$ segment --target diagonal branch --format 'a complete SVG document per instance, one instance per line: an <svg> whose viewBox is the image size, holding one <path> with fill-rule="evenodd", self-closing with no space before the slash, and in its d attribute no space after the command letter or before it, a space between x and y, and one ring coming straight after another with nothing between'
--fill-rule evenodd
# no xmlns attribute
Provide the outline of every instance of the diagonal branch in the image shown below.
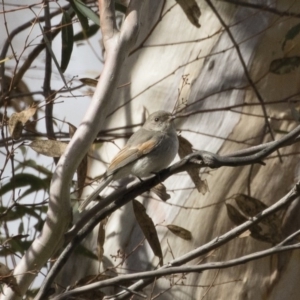
<svg viewBox="0 0 300 300"><path fill-rule="evenodd" d="M49 272L40 290L41 295L45 295L56 276L68 259L70 255L84 238L88 235L99 222L124 205L136 197L147 191L162 181L175 174L183 171L191 167L205 167L218 168L222 166L232 166L230 167L242 166L255 163L261 163L261 160L270 154L299 136L300 132L300 125L288 134L279 140L268 143L263 149L259 148L256 153L241 157L242 154L240 150L237 156L232 155L222 156L204 151L199 151L191 154L172 166L162 171L156 176L140 182L130 184L128 187L114 191L88 211L84 217L76 223L72 230L67 233L66 240L73 238L61 254ZM247 222L246 229L242 229L241 233L253 225L261 220L259 216L258 219ZM292 200L288 200L288 204L298 196L297 188L291 192L293 195ZM266 210L267 214L261 214L263 218L272 213ZM275 210L280 209L275 205Z"/></svg>
<svg viewBox="0 0 300 300"><path fill-rule="evenodd" d="M229 231L223 235L218 237L206 244L190 252L185 255L170 262L167 266L163 266L162 268L166 268L181 265L194 259L200 256L208 253L212 250L217 248L223 245L233 239L237 237L244 232L259 222L266 217L287 206L292 203L295 199L299 198L300 192L300 183L298 182L289 193L277 202L263 211L257 215L252 219ZM140 290L148 285L153 282L153 279L143 279L130 286L126 291L121 292L118 296L114 297L115 300L128 299L131 294L129 290Z"/></svg>
<svg viewBox="0 0 300 300"><path fill-rule="evenodd" d="M32 274L27 274L29 271L41 269L54 252L62 243L64 234L68 228L71 215L70 200L70 187L73 176L79 164L97 135L97 133L104 125L107 114L116 106L116 94L119 77L124 66L124 62L135 43L138 34L139 22L138 16L144 1L136 0L131 0L128 10L129 12L125 20L120 33L114 30L111 32L111 21L108 20L109 25L105 26L106 18L102 11L101 25L104 37L108 35L108 31L113 34L110 39L105 42L107 57L96 89L91 103L81 123L69 144L65 152L61 157L58 163L52 179L49 194L49 206L44 226L40 235L32 244L14 270L14 274L18 274L16 280L22 294L24 294L28 287L36 276ZM114 16L114 12L109 3L114 1L104 0L99 0L99 4L100 8L105 7L106 13L110 16ZM18 298L13 290L7 287L4 292L3 299L14 299ZM38 294L37 299L46 299L41 297Z"/></svg>
<svg viewBox="0 0 300 300"><path fill-rule="evenodd" d="M40 16L42 17L34 18L13 30L6 39L1 51L0 60L4 59L7 54L10 45L15 36L21 32L32 26L31 24L44 22L46 18L45 16ZM35 47L33 51L30 53L20 69L19 69L17 74L14 75L13 81L12 88L18 85L18 83L22 78L24 74L34 60L45 47L45 43L41 43ZM1 90L3 94L6 92L4 79L5 77L5 64L3 61L0 65ZM49 14L49 18L52 18L60 14L61 14L61 9L59 9ZM60 28L53 31L52 34L53 37L57 35L60 31ZM1 95L0 100L0 105L3 104L6 95ZM62 8L66 10L71 6L68 5Z"/></svg>
<svg viewBox="0 0 300 300"><path fill-rule="evenodd" d="M198 273L209 270L230 268L231 267L247 263L248 262L259 259L286 251L290 251L300 249L300 243L287 246L279 246L277 245L269 249L257 252L234 259L226 261L216 262L212 262L199 265L193 265L174 267L161 268L157 270L141 272L136 273L132 274L121 275L113 278L90 284L75 289L56 296L51 300L58 300L69 299L69 297L78 295L83 293L101 288L123 284L130 281L148 279L153 280L163 276L184 273ZM129 287L125 290L133 293L137 291L131 291ZM110 299L113 297L110 296L102 299ZM123 294L121 292L119 295Z"/></svg>
<svg viewBox="0 0 300 300"><path fill-rule="evenodd" d="M115 191L102 200L88 211L85 214L66 235L66 240L68 241L75 237L79 230L95 218L100 218L96 220L96 224L102 220L99 215L106 208L115 201L127 201L126 203L135 197L147 191L160 182L175 174L186 170L191 167L202 167L219 168L223 166L227 166L234 167L248 165L261 162L268 155L282 147L299 141L300 129L300 125L282 138L276 141L269 142L262 145L252 147L229 154L222 156L205 151L198 151L191 154L184 158L167 169L162 171L156 176L138 183L134 183L125 188ZM124 196L123 200L119 200L123 197ZM120 207L119 206L114 208L116 209Z"/></svg>

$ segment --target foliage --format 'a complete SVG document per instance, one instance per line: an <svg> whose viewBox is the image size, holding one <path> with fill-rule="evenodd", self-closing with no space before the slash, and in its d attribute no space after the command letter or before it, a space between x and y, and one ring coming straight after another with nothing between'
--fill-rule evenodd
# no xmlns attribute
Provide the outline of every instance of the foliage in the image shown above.
<svg viewBox="0 0 300 300"><path fill-rule="evenodd" d="M19 4L12 7L5 2L2 23L7 35L2 37L4 45L0 56L1 88L0 103L2 108L1 115L0 209L1 239L0 257L5 263L0 265L1 282L19 296L23 293L11 269L15 269L23 255L28 253L31 245L49 224L53 225L57 216L49 211L60 213L66 206L59 206L66 199L55 199L49 190L55 181L61 181L66 174L60 170L59 159L68 155L68 149L85 142L76 137L77 128L70 119L55 115L60 113L59 105L66 101L74 112L82 112L82 105L72 103L78 98L87 100L94 92L101 74L95 78L84 77L78 78L72 74L74 61L85 66L85 56L78 59L77 48L88 45L95 53L99 66L106 63L112 51L107 44L118 33L117 42L127 35L120 33L128 15L126 1L117 1L109 9L117 12L102 20L98 17L106 13L99 11L96 1L70 0L63 5L59 2L44 1L42 7L35 3L28 5ZM156 200L185 211L191 207L168 202L176 191L170 191L160 181L185 170L193 187L181 186L178 190L191 189L199 198L210 193L207 180L213 169L224 167L234 167L262 165L267 156L276 151L282 160L280 149L298 141L299 131L273 129L257 83L261 78L256 81L251 78L237 42L231 32L231 25L227 25L211 2L205 1L217 17L223 27L207 38L191 41L179 41L177 45L199 42L223 33L227 33L233 44L226 51L236 50L247 84L228 88L224 85L224 91L253 89L257 102L207 108L204 104L199 111L192 105L201 103L203 99L194 99L191 104L188 98L195 82L189 82L190 74L179 75L181 84L178 90L178 97L173 111L181 119L218 111L242 114L240 110L255 105L262 108L263 113L258 116L268 130L270 143L261 141L258 148L247 140L233 142L254 148L221 156L195 150L194 140L189 140L179 133L179 163L148 180L132 184L127 188L111 193L91 210L81 215L77 212L78 204L86 187L97 183L100 178L90 178L87 173L96 148L100 149L105 142L111 142L121 137L128 138L130 126L99 131L92 127L88 131L95 131L86 148L88 153L77 151L76 172L71 175L71 185L62 187L71 198L72 212L65 210L67 228L61 228L62 239L57 238L57 244L37 269L39 281L43 272L47 278L43 287L25 288L27 297L43 298L53 280L50 272L57 272L66 257L72 259L73 255L104 265L109 222L112 215L130 201L133 215L144 237L143 241L135 242L135 248L128 254L119 249L110 258L121 263L96 274L88 274L70 286L70 291L63 290L61 298L81 292L80 287L94 283L104 286L122 286L137 282L139 290L143 287L139 279L150 284L154 279L179 273L198 272L197 266L206 270L214 268L214 264L201 266L195 265L194 271L175 269L167 274L166 269L178 267L204 255L212 259L215 250L236 237L253 239L268 245L268 253L257 252L252 256L230 262L229 267L283 251L288 251L293 248L284 242L283 220L289 205L298 197L299 188L297 184L279 203L267 205L260 195L256 197L242 192L232 194L226 191L222 195L222 203L226 209L226 220L235 227L220 239L198 248L194 251L199 229L205 227L195 223L191 231L188 219L185 224L163 222L156 225L146 203L135 198L149 190L157 196ZM268 76L293 76L300 64L300 55L289 53L300 34L300 24L296 22L279 38L282 55L269 58L266 68ZM163 4L157 21L144 38L137 36L138 46L112 49L123 53L129 61L130 56L147 47L153 31L174 7L179 9L193 30L201 30L201 7L198 2L177 0L171 5ZM116 276L133 253L143 244L147 244L158 259L161 268L150 272L136 272L134 277L124 275ZM169 232L178 245L185 243L191 247L190 252L167 262L160 238ZM35 16L11 30L11 20L7 23L6 16L20 12L31 12ZM96 250L81 242L93 229L98 224ZM297 101L291 96L289 125L299 121L299 115L296 105ZM107 36L102 25L111 18L116 25L112 34ZM95 286L90 286L90 292L84 296L91 299L104 297L104 291L95 291ZM199 55L176 67L166 78L175 74L177 69L203 59ZM207 73L214 69L214 62L208 54L204 59L208 61ZM288 242L294 241L298 233L295 229L287 238ZM25 37L18 47L15 41L26 30ZM207 99L223 90L206 94L202 98ZM274 132L285 135L274 142ZM57 259L57 262L51 270L49 262ZM103 39L98 46L98 41L101 29ZM156 86L149 83L144 92ZM207 176L199 173L210 168ZM105 84L110 84L114 78L113 74ZM251 8L266 11L266 7L255 7ZM279 99L279 103L286 104L286 99ZM31 269L27 276L36 276ZM114 64L120 67L124 67L123 62ZM112 99L105 97L105 105ZM167 43L161 47L175 46ZM299 248L299 244L293 244L294 249ZM183 283L186 277L182 275L180 279ZM123 83L113 90L119 90ZM135 39L131 36L127 42Z"/></svg>

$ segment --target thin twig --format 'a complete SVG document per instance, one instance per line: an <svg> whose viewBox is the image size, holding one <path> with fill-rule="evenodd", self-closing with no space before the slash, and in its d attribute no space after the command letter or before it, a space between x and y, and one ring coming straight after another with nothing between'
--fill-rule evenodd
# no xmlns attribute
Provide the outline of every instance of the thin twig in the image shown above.
<svg viewBox="0 0 300 300"><path fill-rule="evenodd" d="M44 16L38 18L34 18L13 30L6 39L1 52L0 56L0 60L4 59L6 56L10 45L15 36L16 36L21 32L32 26L32 24L36 22L40 23L46 20ZM43 44L39 44L32 52L32 54L29 54L25 61L23 65L23 66L27 65L26 70L28 69L32 62L44 48L46 46ZM3 94L5 90L5 64L4 62L0 64L1 90ZM22 72L19 69L19 72L21 76L15 76L14 79L14 87L17 83L19 79L23 77L24 72L24 68ZM50 14L51 19L52 18L57 15L61 14L61 9L58 9ZM2 105L5 98L6 97L1 97L0 100L0 106ZM71 6L69 5L68 5L63 8L67 9ZM60 28L54 31L56 32L60 32ZM30 64L28 65L27 59L28 61L29 59Z"/></svg>
<svg viewBox="0 0 300 300"><path fill-rule="evenodd" d="M66 299L69 297L93 290L106 287L111 286L119 285L125 282L136 280L149 279L153 280L153 279L164 276L169 275L187 273L199 273L207 270L222 269L228 268L240 265L255 260L260 259L264 257L273 255L281 252L294 250L300 248L300 243L286 246L275 246L269 249L253 253L234 259L226 261L204 263L206 264L183 266L173 266L173 264L164 267L157 270L150 271L140 272L133 274L120 275L116 277L98 282L89 284L64 293L53 298L53 300L61 300ZM115 299L119 295L105 297L104 299ZM126 288L126 292L131 293L135 292L130 288ZM121 292L120 295L125 292Z"/></svg>
<svg viewBox="0 0 300 300"><path fill-rule="evenodd" d="M269 142L265 148L261 149L256 153L244 157L226 156L221 156L204 151L199 151L191 154L172 166L160 172L157 176L147 179L142 182L136 182L128 185L128 187L114 191L87 212L82 219L81 218L67 235L65 240L69 240L74 237L61 254L53 266L43 284L41 290L45 293L51 285L56 276L68 259L70 255L79 244L93 229L99 222L118 209L139 195L147 191L170 176L183 171L192 166L198 167L209 167L218 168L222 166L243 166L249 164L261 162L261 160L271 153L275 151L300 134L300 125L281 139L277 141ZM252 222L259 222L254 219L247 225L251 226Z"/></svg>
<svg viewBox="0 0 300 300"><path fill-rule="evenodd" d="M55 97L55 93L52 92L51 87L52 63L52 57L48 47L45 47L46 56L45 59L45 71L43 88L43 92L46 104L45 113L45 119L47 135L50 140L55 140L55 138L52 115L53 117L53 100ZM52 47L52 40L51 23L49 2L48 0L44 0L45 24L44 29L44 35L46 35L48 40L50 44L49 47ZM55 157L53 159L56 165L59 158ZM44 38L44 44L48 43Z"/></svg>
<svg viewBox="0 0 300 300"><path fill-rule="evenodd" d="M164 266L160 269L181 265L190 261L200 256L208 253L212 250L218 248L247 230L259 222L264 218L287 206L293 201L299 197L299 181L292 190L285 196L277 202L260 213L251 220L247 221L244 223L229 231L223 235L218 237L206 244L194 250L171 262L166 266ZM145 287L150 284L153 280L152 278L139 281L128 287L135 290L139 290ZM127 292L122 292L113 299L115 300L128 299L131 294ZM270 248L272 249L277 248L276 247ZM271 250L269 249L264 251Z"/></svg>
<svg viewBox="0 0 300 300"><path fill-rule="evenodd" d="M114 109L116 105L116 94L120 76L124 63L128 56L129 51L133 48L137 38L140 24L139 15L143 5L143 1L139 0L134 0L130 1L125 19L119 32L116 26L114 10L114 2L109 0L99 0L100 24L104 44L106 52L106 60L97 86L90 105L81 123L60 159L54 173L49 192L49 207L46 220L41 235L33 243L26 253L31 259L29 264L24 257L18 266L19 271L28 268L37 258L39 259L37 268L41 268L58 245L69 223L70 211L70 192L69 188L75 171L94 140L98 132L103 128L108 112ZM47 284L53 280L51 277L40 289L36 299L44 299L49 286ZM38 254L35 253L38 246ZM24 290L25 284L22 287ZM28 284L29 280L25 283Z"/></svg>

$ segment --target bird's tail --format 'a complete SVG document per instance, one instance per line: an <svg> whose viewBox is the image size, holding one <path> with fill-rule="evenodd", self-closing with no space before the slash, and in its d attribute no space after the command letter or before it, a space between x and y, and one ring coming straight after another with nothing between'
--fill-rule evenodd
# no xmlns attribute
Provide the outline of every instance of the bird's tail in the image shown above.
<svg viewBox="0 0 300 300"><path fill-rule="evenodd" d="M113 177L112 175L111 175L104 178L99 185L91 194L87 196L87 198L83 200L78 209L81 213L91 201L95 199L108 184L112 181Z"/></svg>

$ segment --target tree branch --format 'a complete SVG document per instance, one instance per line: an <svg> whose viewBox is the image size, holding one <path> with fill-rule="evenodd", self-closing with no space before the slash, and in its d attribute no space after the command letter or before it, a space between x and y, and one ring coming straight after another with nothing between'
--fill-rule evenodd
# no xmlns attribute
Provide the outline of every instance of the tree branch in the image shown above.
<svg viewBox="0 0 300 300"><path fill-rule="evenodd" d="M7 38L3 46L0 57L0 60L2 60L6 57L9 46L15 36L24 30L30 27L35 23L39 23L45 21L46 17L47 16L43 16L38 18L34 18L13 30ZM34 60L38 55L45 47L45 43L43 43L36 46L32 52L30 53L20 69L13 79L13 83L11 86L12 90L16 86L23 76L26 71ZM4 62L0 64L0 68L1 88L2 94L0 98L0 106L3 105L7 91L5 89L5 64ZM61 14L61 8L49 14L49 17L52 18L60 14ZM60 32L60 28L51 33L53 37ZM63 8L67 10L70 6L69 4Z"/></svg>
<svg viewBox="0 0 300 300"><path fill-rule="evenodd" d="M123 23L127 25L121 31L124 37L114 30L112 38L105 42L107 56L105 64L91 103L81 123L69 144L65 152L61 157L54 172L50 188L49 208L47 214L45 223L40 236L34 241L15 269L13 274L19 274L16 278L21 292L25 293L35 276L26 273L30 270L40 270L62 242L64 234L69 224L71 208L70 207L70 187L73 175L82 159L87 152L97 133L103 127L107 113L116 106L114 99L117 85L124 61L127 57L130 50L134 45L138 32L138 10L142 8L143 1L134 0L130 2L130 18ZM111 1L107 0L99 0L100 8L105 6L107 15L114 15L112 11L107 10ZM10 288L6 288L4 294L4 299L16 299L15 293ZM111 29L110 25L105 26L106 19L101 10L101 24L104 36L107 36L106 28ZM46 299L39 294L36 299Z"/></svg>
<svg viewBox="0 0 300 300"><path fill-rule="evenodd" d="M240 265L255 260L259 259L286 251L290 251L300 249L300 243L287 246L279 246L277 245L269 249L257 252L234 259L226 261L205 263L207 264L162 268L157 270L141 272L139 272L132 274L121 275L113 278L90 284L77 288L59 295L53 298L52 300L59 300L68 299L68 297L74 296L97 289L106 287L119 285L123 283L135 280L149 279L153 280L163 276L176 274L189 273L199 273L207 270L222 269L228 268ZM136 291L129 291L132 289L128 288L125 290L131 292L129 293L133 293ZM103 299L112 299L112 295L108 297L104 297ZM123 294L121 292L119 295ZM117 297L119 296L115 295Z"/></svg>
<svg viewBox="0 0 300 300"><path fill-rule="evenodd" d="M255 163L261 163L261 160L284 145L297 137L300 133L300 125L281 139L277 141L270 142L262 149L257 150L255 154L243 157L237 156L222 156L204 151L199 151L191 154L172 166L160 172L157 176L147 179L142 182L135 182L130 184L125 188L116 190L102 200L88 211L81 220L79 220L73 228L67 233L66 238L67 241L73 238L61 254L49 272L40 290L41 295L45 295L54 280L56 276L68 259L70 255L79 244L93 229L99 222L124 205L136 197L152 188L160 182L175 174L183 171L191 167L205 167L218 168L222 166L232 166L230 167L242 166ZM253 223L250 222L244 231L257 222L258 220ZM237 155L242 155L240 150ZM262 219L266 216L262 214Z"/></svg>
<svg viewBox="0 0 300 300"><path fill-rule="evenodd" d="M263 211L261 212L252 219L238 226L224 234L218 237L206 244L168 263L169 264L159 269L182 265L202 255L204 255L217 248L223 245L233 239L237 237L244 232L253 226L253 225L258 223L266 217L280 210L290 204L299 197L300 193L300 182L298 182L289 193L277 202ZM130 286L129 285L129 290L134 290L136 291L141 289L153 282L153 279L145 279L137 282ZM114 300L128 299L131 294L128 290L120 293L118 296L114 297Z"/></svg>
<svg viewBox="0 0 300 300"><path fill-rule="evenodd" d="M83 216L66 235L66 240L70 240L89 222L93 220L93 218L103 218L98 215L106 208L115 201L123 202L124 201L128 202L139 195L149 190L160 182L175 174L186 170L191 167L203 167L218 168L225 166L234 167L248 165L256 163L261 163L262 159L278 149L289 144L299 141L300 129L300 125L293 130L278 141L269 142L265 144L252 147L222 156L205 151L198 151L191 154L181 160L170 167L162 171L156 176L143 181L144 182L133 183L126 187L113 192L85 213ZM97 219L96 224L102 220L103 219ZM122 201L122 196L124 196ZM116 210L119 206L115 208Z"/></svg>

